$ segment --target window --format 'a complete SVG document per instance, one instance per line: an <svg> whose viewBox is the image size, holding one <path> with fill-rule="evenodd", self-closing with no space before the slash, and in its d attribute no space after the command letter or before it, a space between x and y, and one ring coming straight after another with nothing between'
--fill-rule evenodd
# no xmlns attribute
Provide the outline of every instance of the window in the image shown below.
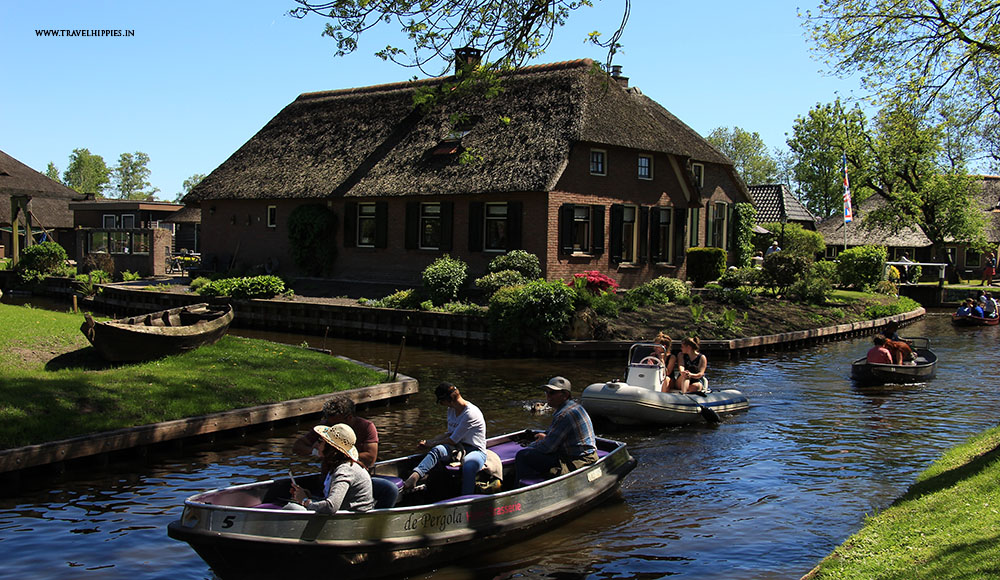
<svg viewBox="0 0 1000 580"><path fill-rule="evenodd" d="M623 208L622 221L622 248L621 263L636 263L638 241L637 228L637 215L638 211L635 206L626 206Z"/></svg>
<svg viewBox="0 0 1000 580"><path fill-rule="evenodd" d="M590 152L590 173L593 175L598 175L602 176L606 175L606 153L604 150L592 149Z"/></svg>
<svg viewBox="0 0 1000 580"><path fill-rule="evenodd" d="M560 206L559 211L559 252L566 255L583 254L594 256L604 253L604 225L605 205L579 205L567 203Z"/></svg>
<svg viewBox="0 0 1000 580"><path fill-rule="evenodd" d="M716 247L725 249L727 241L727 222L728 204L721 202L713 204L710 226L710 245Z"/></svg>
<svg viewBox="0 0 1000 580"><path fill-rule="evenodd" d="M96 231L98 232L90 232L88 245L89 253L108 253L108 232Z"/></svg>
<svg viewBox="0 0 1000 580"><path fill-rule="evenodd" d="M441 246L442 232L441 203L420 203L420 214L419 233L420 231L419 246L420 249L439 249Z"/></svg>
<svg viewBox="0 0 1000 580"><path fill-rule="evenodd" d="M700 245L700 208L690 208L688 211L688 220L687 227L689 234L689 247L696 247Z"/></svg>
<svg viewBox="0 0 1000 580"><path fill-rule="evenodd" d="M662 208L654 208L655 219L653 223L655 240L657 251L653 258L655 262L664 263L673 263L674 257L674 242L673 213L672 208L660 207Z"/></svg>
<svg viewBox="0 0 1000 580"><path fill-rule="evenodd" d="M126 214L121 216L121 229L135 229L135 216L132 214Z"/></svg>
<svg viewBox="0 0 1000 580"><path fill-rule="evenodd" d="M102 220L102 227L105 229L115 229L117 224L116 223L116 215L104 214Z"/></svg>
<svg viewBox="0 0 1000 580"><path fill-rule="evenodd" d="M982 254L979 252L970 248L966 250L965 261L965 268L980 268L982 265Z"/></svg>
<svg viewBox="0 0 1000 580"><path fill-rule="evenodd" d="M485 203L485 228L484 249L487 251L505 251L507 248L507 220L508 208L506 203Z"/></svg>
<svg viewBox="0 0 1000 580"><path fill-rule="evenodd" d="M704 187L704 165L699 163L693 163L692 166L692 172L694 176L694 180L697 187Z"/></svg>
<svg viewBox="0 0 1000 580"><path fill-rule="evenodd" d="M137 254L148 254L151 246L150 233L146 231L142 231L133 233L132 240L132 253Z"/></svg>
<svg viewBox="0 0 1000 580"><path fill-rule="evenodd" d="M115 231L109 233L110 249L110 253L115 254L128 254L130 250L129 247L129 239L130 235L129 232L123 231Z"/></svg>
<svg viewBox="0 0 1000 580"><path fill-rule="evenodd" d="M277 209L275 205L271 205L267 207L267 227L272 228L276 228L276 219Z"/></svg>
<svg viewBox="0 0 1000 580"><path fill-rule="evenodd" d="M376 208L374 203L358 203L357 226L357 246L362 247L375 247L376 223Z"/></svg>
<svg viewBox="0 0 1000 580"><path fill-rule="evenodd" d="M651 180L653 177L653 161L652 156L646 155L638 155L638 179Z"/></svg>
<svg viewBox="0 0 1000 580"><path fill-rule="evenodd" d="M574 208L572 229L573 230L573 253L586 253L590 250L591 232L591 212L589 206L577 206Z"/></svg>

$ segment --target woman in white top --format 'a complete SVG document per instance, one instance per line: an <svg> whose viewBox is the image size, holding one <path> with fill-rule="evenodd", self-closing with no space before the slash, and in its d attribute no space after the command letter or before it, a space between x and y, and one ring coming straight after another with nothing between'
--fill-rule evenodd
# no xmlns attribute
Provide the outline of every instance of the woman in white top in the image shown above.
<svg viewBox="0 0 1000 580"><path fill-rule="evenodd" d="M462 451L462 475L461 494L466 495L474 494L476 474L483 468L486 461L486 428L484 416L479 408L464 399L458 389L451 383L443 382L436 387L435 392L437 403L447 406L447 432L429 440L423 440L418 443L418 449L431 449L404 483L403 491L412 489L437 463L450 461L454 450Z"/></svg>

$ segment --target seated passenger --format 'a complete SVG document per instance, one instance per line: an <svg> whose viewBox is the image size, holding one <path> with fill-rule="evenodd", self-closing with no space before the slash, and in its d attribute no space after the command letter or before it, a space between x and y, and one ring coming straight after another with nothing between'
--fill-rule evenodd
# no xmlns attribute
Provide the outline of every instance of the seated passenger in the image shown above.
<svg viewBox="0 0 1000 580"><path fill-rule="evenodd" d="M320 425L313 428L321 439L323 463L322 468L324 482L323 499L315 502L311 499L306 489L292 483L291 488L292 499L297 503L290 503L284 508L300 511L305 510L325 514L332 514L340 510L364 512L375 508L370 473L357 461L358 453L354 445L356 437L352 429L346 424L337 424L332 426Z"/></svg>
<svg viewBox="0 0 1000 580"><path fill-rule="evenodd" d="M676 387L676 379L679 372L677 368L677 357L671 352L672 340L669 336L660 331L654 341L662 347L662 351L660 355L664 368L664 379L659 389L660 392L666 392Z"/></svg>
<svg viewBox="0 0 1000 580"><path fill-rule="evenodd" d="M518 452L515 458L516 473L519 480L532 479L542 476L557 476L596 462L598 459L593 425L589 416L583 406L571 399L571 382L560 376L556 376L540 387L545 390L547 402L554 411L550 427L543 433L537 433L533 442Z"/></svg>
<svg viewBox="0 0 1000 580"><path fill-rule="evenodd" d="M916 365L916 355L910 345L904 341L900 341L892 340L887 338L885 342L885 347L889 350L894 364L899 365Z"/></svg>
<svg viewBox="0 0 1000 580"><path fill-rule="evenodd" d="M899 325L899 321L893 320L887 323L884 330L882 334L889 340L899 341L903 340L898 333Z"/></svg>
<svg viewBox="0 0 1000 580"><path fill-rule="evenodd" d="M956 312L957 315L962 316L969 316L973 315L973 303L972 299L966 299L960 306Z"/></svg>
<svg viewBox="0 0 1000 580"><path fill-rule="evenodd" d="M699 352L701 343L697 337L688 337L682 340L681 354L679 365L679 374L676 382L678 390L685 394L692 392L701 392L705 390L704 379L707 366L707 357Z"/></svg>
<svg viewBox="0 0 1000 580"><path fill-rule="evenodd" d="M881 364L893 364L892 356L886 345L886 339L883 335L879 334L873 338L874 346L867 352L866 359L868 363Z"/></svg>
<svg viewBox="0 0 1000 580"><path fill-rule="evenodd" d="M447 406L447 431L429 441L421 440L417 448L430 450L404 483L403 491L409 491L438 464L451 462L453 453L461 454L461 495L469 495L475 492L476 476L486 463L486 426L484 417L479 408L464 399L456 386L444 381L435 388L437 403Z"/></svg>
<svg viewBox="0 0 1000 580"><path fill-rule="evenodd" d="M984 301L983 308L985 316L989 318L996 318L1000 312L1000 306L990 293L986 292L984 295Z"/></svg>

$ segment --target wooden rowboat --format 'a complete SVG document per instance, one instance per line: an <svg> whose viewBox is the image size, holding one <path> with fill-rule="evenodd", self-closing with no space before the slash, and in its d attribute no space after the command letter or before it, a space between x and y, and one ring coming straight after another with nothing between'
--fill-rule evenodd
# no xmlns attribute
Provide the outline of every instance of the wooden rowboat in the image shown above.
<svg viewBox="0 0 1000 580"><path fill-rule="evenodd" d="M622 442L597 438L599 461L553 479L518 481L513 460L516 454L534 435L528 430L489 439L488 447L500 456L504 469L503 490L491 495L456 495L458 472L433 471L422 491L403 495L396 507L365 512L340 511L331 515L280 509L289 496L290 479L283 478L199 493L186 500L181 518L168 525L168 536L189 543L220 578L281 578L291 573L307 578L367 578L404 575L419 569L428 568L534 534L586 511L616 492L622 479L637 464ZM400 483L423 456L419 454L376 464L375 474ZM319 475L295 476L298 484L315 490L321 486Z"/></svg>
<svg viewBox="0 0 1000 580"><path fill-rule="evenodd" d="M952 315L952 324L956 326L995 326L1000 324L1000 318L996 317L981 317L969 314L970 315L961 315L956 313Z"/></svg>
<svg viewBox="0 0 1000 580"><path fill-rule="evenodd" d="M225 335L234 316L233 308L227 304L216 306L202 303L141 315L102 322L96 321L87 313L81 330L104 359L111 361L144 361L184 352L215 342Z"/></svg>
<svg viewBox="0 0 1000 580"><path fill-rule="evenodd" d="M911 337L903 339L910 342L916 356L916 364L906 365L900 365L873 363L868 363L866 356L857 360L852 364L851 376L854 381L866 385L897 384L915 383L924 382L934 377L936 373L937 355L930 350L930 339L922 337Z"/></svg>

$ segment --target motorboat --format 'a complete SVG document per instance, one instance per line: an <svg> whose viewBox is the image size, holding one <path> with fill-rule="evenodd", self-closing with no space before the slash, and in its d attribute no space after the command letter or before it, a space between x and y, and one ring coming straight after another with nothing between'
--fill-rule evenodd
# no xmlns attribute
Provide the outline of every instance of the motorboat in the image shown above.
<svg viewBox="0 0 1000 580"><path fill-rule="evenodd" d="M936 373L937 355L930 350L930 339L925 337L908 337L900 339L909 343L916 356L914 363L897 365L893 364L869 363L866 356L852 362L851 376L854 381L866 385L898 384L917 383L924 382L934 377Z"/></svg>
<svg viewBox="0 0 1000 580"><path fill-rule="evenodd" d="M517 478L514 462L515 454L535 438L533 431L521 431L489 439L486 445L500 457L504 473L502 490L492 494L460 495L458 466L433 471L416 492L403 494L395 507L364 512L339 511L331 515L281 509L289 500L291 479L287 477L204 492L187 498L181 518L168 525L168 536L188 543L220 578L276 578L291 573L311 578L368 578L403 575L535 534L586 511L618 491L621 480L637 465L622 442L597 437L597 462L563 475L544 479ZM375 476L388 478L399 486L424 455L419 454L375 464ZM296 484L318 492L322 485L319 474L295 477Z"/></svg>
<svg viewBox="0 0 1000 580"><path fill-rule="evenodd" d="M661 392L660 388L666 375L664 366L657 353L663 350L662 345L647 343L636 343L630 347L624 380L590 384L582 393L579 401L592 416L604 418L618 425L679 425L703 421L718 422L721 415L749 409L749 399L737 389L725 389L714 391L708 388L708 378L703 379L706 392L683 394L677 391Z"/></svg>
<svg viewBox="0 0 1000 580"><path fill-rule="evenodd" d="M145 361L185 352L217 341L225 335L234 317L233 309L228 303L213 307L205 302L187 306L106 321L95 321L89 314L85 314L85 320L80 329L102 357L109 361Z"/></svg>

